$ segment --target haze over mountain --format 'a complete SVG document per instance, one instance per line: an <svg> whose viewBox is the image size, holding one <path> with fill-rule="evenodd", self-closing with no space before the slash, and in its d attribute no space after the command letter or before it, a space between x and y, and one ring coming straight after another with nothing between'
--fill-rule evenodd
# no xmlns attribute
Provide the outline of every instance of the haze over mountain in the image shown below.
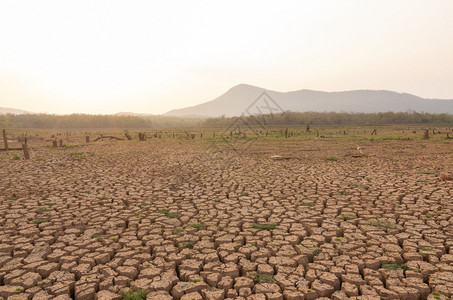
<svg viewBox="0 0 453 300"><path fill-rule="evenodd" d="M342 112L360 112L365 113L388 112L401 112L412 111L432 113L453 113L453 100L433 99L427 99L405 93L400 93L383 90L359 90L336 92L327 92L308 90L305 89L296 91L286 92L277 92L254 86L243 84L239 84L229 90L218 98L195 106L172 110L164 114L168 116L184 116L193 115L217 117L224 115L227 117L242 115L251 104L265 92L279 106L278 110L300 112L310 111L317 112L325 112L329 111ZM268 113L264 109L262 113Z"/></svg>
<svg viewBox="0 0 453 300"><path fill-rule="evenodd" d="M405 93L400 93L384 90L358 90L335 92L328 92L309 90L305 89L287 92L279 92L245 84L240 84L230 89L225 93L213 100L198 105L169 111L161 116L200 118L225 116L230 117L257 113L256 106L260 107L263 114L269 113L268 106L272 108L274 113L286 111L301 112L356 112L365 113L388 112L404 112L411 111L431 113L446 113L453 114L453 99L428 99ZM34 112L14 108L0 107L0 114L31 114ZM149 113L120 112L113 115L124 116L150 117L160 115ZM263 97L269 98L267 104L262 101Z"/></svg>
<svg viewBox="0 0 453 300"><path fill-rule="evenodd" d="M32 113L24 110L12 108L2 107L0 107L0 114L25 114Z"/></svg>

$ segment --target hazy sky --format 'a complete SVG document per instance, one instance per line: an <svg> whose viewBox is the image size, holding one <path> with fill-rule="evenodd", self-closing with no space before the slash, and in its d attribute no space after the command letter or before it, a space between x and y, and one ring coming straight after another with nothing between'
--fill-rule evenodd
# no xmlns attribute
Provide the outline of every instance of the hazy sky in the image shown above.
<svg viewBox="0 0 453 300"><path fill-rule="evenodd" d="M38 112L61 113L81 112L88 113L113 113L121 111L163 113L171 109L198 104L215 98L236 84L245 83L280 91L307 89L330 91L358 89L384 89L410 93L429 98L453 98L453 0L418 1L414 0L402 1L214 1L38 1L2 0L0 4L0 106L18 108Z"/></svg>

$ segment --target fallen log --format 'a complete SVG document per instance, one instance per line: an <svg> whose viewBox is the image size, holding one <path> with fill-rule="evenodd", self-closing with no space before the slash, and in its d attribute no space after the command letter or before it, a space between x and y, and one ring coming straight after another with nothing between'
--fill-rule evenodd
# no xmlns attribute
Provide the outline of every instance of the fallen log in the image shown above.
<svg viewBox="0 0 453 300"><path fill-rule="evenodd" d="M123 138L119 138L114 136L101 136L97 138L92 141L95 142L101 139L102 140L107 138L110 139L120 140L124 140Z"/></svg>
<svg viewBox="0 0 453 300"><path fill-rule="evenodd" d="M273 154L270 158L274 160L288 160L292 158L293 157L286 156L274 155Z"/></svg>

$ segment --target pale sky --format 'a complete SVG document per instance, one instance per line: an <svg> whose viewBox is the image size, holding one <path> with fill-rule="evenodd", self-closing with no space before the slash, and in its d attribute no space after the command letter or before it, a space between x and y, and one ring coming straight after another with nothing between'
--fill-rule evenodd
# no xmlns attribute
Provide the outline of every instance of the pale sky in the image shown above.
<svg viewBox="0 0 453 300"><path fill-rule="evenodd" d="M383 89L409 93L428 98L453 98L453 0L419 1L415 0L399 1L336 1L261 1L70 1L2 0L0 4L0 107L11 107L37 112L62 113L114 113L122 111L159 114L175 108L190 106L212 100L237 84L244 83L279 91L306 89L333 91L360 89Z"/></svg>

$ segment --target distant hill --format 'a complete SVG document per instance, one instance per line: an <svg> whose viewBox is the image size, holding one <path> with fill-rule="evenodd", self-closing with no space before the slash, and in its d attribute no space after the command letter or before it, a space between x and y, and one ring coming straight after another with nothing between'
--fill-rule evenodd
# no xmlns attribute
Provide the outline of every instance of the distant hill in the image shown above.
<svg viewBox="0 0 453 300"><path fill-rule="evenodd" d="M358 90L338 92L327 92L308 90L302 90L287 92L280 92L267 90L262 88L244 84L240 84L232 88L216 99L195 106L172 110L166 113L167 116L180 116L195 115L216 117L224 115L227 117L242 115L250 105L251 105L265 92L270 97L280 110L286 111L303 112L309 111L318 112L360 112L364 113L387 112L401 112L412 111L432 113L453 113L453 100L427 99L404 93L400 93L383 90ZM264 109L262 113L268 113Z"/></svg>
<svg viewBox="0 0 453 300"><path fill-rule="evenodd" d="M18 109L2 107L0 107L0 114L28 114L32 112L30 112Z"/></svg>
<svg viewBox="0 0 453 300"><path fill-rule="evenodd" d="M112 115L121 116L137 116L142 117L153 116L152 114L142 113L126 112L119 112Z"/></svg>
<svg viewBox="0 0 453 300"><path fill-rule="evenodd" d="M161 117L165 117L165 115L160 115L144 113L125 112L114 113L115 116L125 116L144 117L152 117L156 118ZM182 117L186 118L195 119L206 119L206 116L200 115L185 115ZM170 115L169 115L166 117L174 117Z"/></svg>

